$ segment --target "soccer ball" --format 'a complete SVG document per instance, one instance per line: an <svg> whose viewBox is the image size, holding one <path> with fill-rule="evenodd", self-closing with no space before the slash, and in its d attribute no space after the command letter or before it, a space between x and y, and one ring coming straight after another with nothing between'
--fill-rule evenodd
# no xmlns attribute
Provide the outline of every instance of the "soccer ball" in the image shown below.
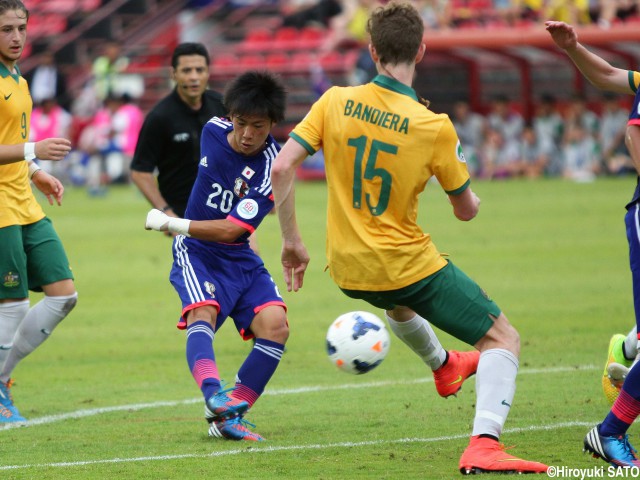
<svg viewBox="0 0 640 480"><path fill-rule="evenodd" d="M353 374L361 374L366 373L378 366L384 359L388 352L390 343L390 338L384 322L374 314L363 311L356 311L343 314L336 318L329 328L326 336L327 352L330 360L342 371Z"/></svg>

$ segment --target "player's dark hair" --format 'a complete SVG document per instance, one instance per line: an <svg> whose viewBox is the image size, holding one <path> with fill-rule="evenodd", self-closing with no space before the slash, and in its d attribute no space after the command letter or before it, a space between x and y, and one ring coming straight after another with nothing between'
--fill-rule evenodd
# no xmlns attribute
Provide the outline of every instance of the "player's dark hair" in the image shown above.
<svg viewBox="0 0 640 480"><path fill-rule="evenodd" d="M371 43L375 49L381 64L391 64L412 63L415 59L423 40L424 26L421 16L412 4L392 1L384 6L377 8L371 15L367 23L367 31L370 35Z"/></svg>
<svg viewBox="0 0 640 480"><path fill-rule="evenodd" d="M208 66L210 63L210 59L209 54L206 48L203 44L194 42L186 42L178 45L174 50L171 61L171 64L174 69L177 68L179 61L179 57L183 56L192 55L199 55L204 57Z"/></svg>
<svg viewBox="0 0 640 480"><path fill-rule="evenodd" d="M266 116L276 123L284 119L286 99L286 90L280 78L269 72L249 71L240 75L230 82L225 91L223 101L225 107L231 116L236 115L249 115Z"/></svg>
<svg viewBox="0 0 640 480"><path fill-rule="evenodd" d="M21 0L0 0L0 15L4 14L6 11L13 10L20 10L24 12L28 21L29 15L29 11Z"/></svg>

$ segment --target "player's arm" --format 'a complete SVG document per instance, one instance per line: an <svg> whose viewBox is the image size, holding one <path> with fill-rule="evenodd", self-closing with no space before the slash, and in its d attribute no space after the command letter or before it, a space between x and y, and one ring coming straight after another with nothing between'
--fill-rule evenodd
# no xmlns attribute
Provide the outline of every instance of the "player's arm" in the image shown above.
<svg viewBox="0 0 640 480"><path fill-rule="evenodd" d="M162 195L159 190L156 177L153 173L136 170L131 170L131 179L146 199L153 207L166 213L172 216L176 216Z"/></svg>
<svg viewBox="0 0 640 480"><path fill-rule="evenodd" d="M201 240L226 243L232 243L249 230L233 222L226 219L212 220L203 220L197 221L169 216L157 209L152 209L147 215L145 229L181 234Z"/></svg>
<svg viewBox="0 0 640 480"><path fill-rule="evenodd" d="M605 60L587 49L579 42L577 34L572 26L563 22L555 21L545 21L546 30L550 33L553 40L559 48L563 49L576 66L592 85L599 89L625 94L634 93L629 83L628 74L628 70L617 68L613 66Z"/></svg>
<svg viewBox="0 0 640 480"><path fill-rule="evenodd" d="M629 152L638 175L640 175L640 125L628 125L626 129L625 144Z"/></svg>
<svg viewBox="0 0 640 480"><path fill-rule="evenodd" d="M459 220L466 221L472 220L476 216L479 211L480 200L478 196L474 193L470 187L468 187L458 194L449 194L449 199L453 207L454 214Z"/></svg>
<svg viewBox="0 0 640 480"><path fill-rule="evenodd" d="M307 150L294 139L289 139L278 154L272 167L271 178L276 211L278 215L283 243L281 257L283 268L284 276L288 291L296 291L302 287L304 274L309 262L309 255L302 241L298 227L295 212L295 173L297 168L308 155Z"/></svg>
<svg viewBox="0 0 640 480"><path fill-rule="evenodd" d="M35 158L56 161L64 159L71 149L71 142L63 138L51 138L36 142L29 142L11 145L0 145L0 165L8 164L26 160L32 160Z"/></svg>

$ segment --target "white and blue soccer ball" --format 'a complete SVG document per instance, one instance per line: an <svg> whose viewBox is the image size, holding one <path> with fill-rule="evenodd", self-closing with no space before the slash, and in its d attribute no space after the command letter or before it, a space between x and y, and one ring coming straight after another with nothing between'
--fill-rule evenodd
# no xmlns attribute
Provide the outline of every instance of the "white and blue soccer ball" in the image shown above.
<svg viewBox="0 0 640 480"><path fill-rule="evenodd" d="M336 365L342 371L353 374L365 374L379 365L387 355L390 344L390 337L385 324L380 318L371 313L363 311L354 311L340 315L329 327L326 338L327 351L330 361Z"/></svg>

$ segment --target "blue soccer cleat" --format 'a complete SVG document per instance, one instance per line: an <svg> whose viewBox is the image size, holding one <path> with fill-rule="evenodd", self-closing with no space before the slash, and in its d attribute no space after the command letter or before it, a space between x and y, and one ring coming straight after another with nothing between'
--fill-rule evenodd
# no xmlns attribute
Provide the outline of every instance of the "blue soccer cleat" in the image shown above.
<svg viewBox="0 0 640 480"><path fill-rule="evenodd" d="M226 389L222 389L208 399L205 403L205 417L209 423L213 422L215 420L220 420L242 415L250 408L248 402L231 397L226 393L233 391L234 387Z"/></svg>
<svg viewBox="0 0 640 480"><path fill-rule="evenodd" d="M637 451L629 442L628 435L614 436L610 437L600 435L599 430L599 425L597 425L587 434L584 440L584 451L590 452L594 458L600 458L616 467L640 467L640 461L636 455Z"/></svg>
<svg viewBox="0 0 640 480"><path fill-rule="evenodd" d="M13 380L9 379L6 383L0 381L0 405L3 410L0 410L0 423L24 422L27 420L22 416L21 416L18 410L13 403L13 398L11 392L11 387L13 384ZM7 410L11 415L7 415Z"/></svg>
<svg viewBox="0 0 640 480"><path fill-rule="evenodd" d="M237 441L265 441L263 437L247 428L249 426L255 429L255 425L245 420L240 416L236 417L212 421L209 430L209 436Z"/></svg>

